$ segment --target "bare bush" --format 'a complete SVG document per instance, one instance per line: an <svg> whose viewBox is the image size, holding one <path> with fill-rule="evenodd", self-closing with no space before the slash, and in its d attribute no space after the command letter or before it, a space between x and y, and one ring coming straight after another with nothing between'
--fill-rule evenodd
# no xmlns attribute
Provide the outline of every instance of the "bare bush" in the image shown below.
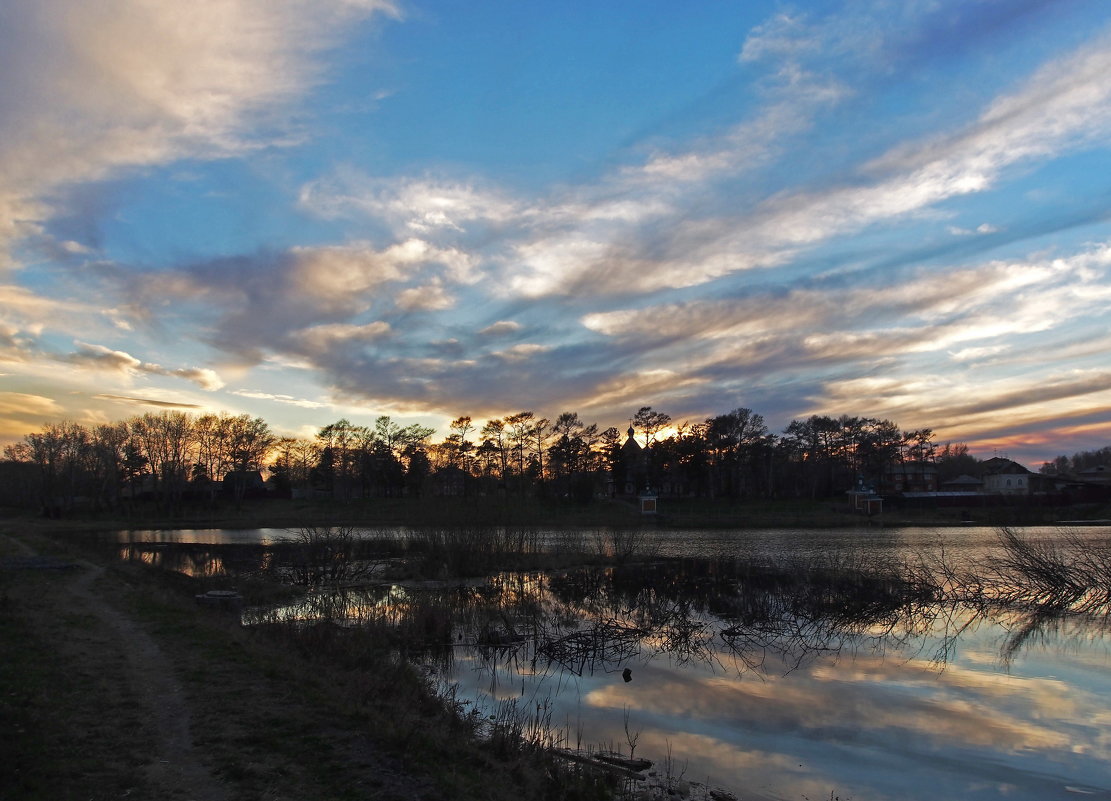
<svg viewBox="0 0 1111 801"><path fill-rule="evenodd" d="M1001 552L987 560L966 581L966 586L976 587L984 603L1080 614L1111 615L1111 540L1086 539L1074 531L1065 531L1051 540L1042 540L1024 536L1014 529L1002 528L999 533Z"/></svg>
<svg viewBox="0 0 1111 801"><path fill-rule="evenodd" d="M291 579L294 583L313 587L323 583L345 583L368 579L380 571L384 560L381 554L374 555L372 549L373 542L365 538L359 529L348 525L333 526L303 526L290 536L279 541L289 551L287 564Z"/></svg>
<svg viewBox="0 0 1111 801"><path fill-rule="evenodd" d="M647 530L637 527L631 528L610 528L601 530L595 534L594 543L597 555L606 559L611 559L621 563L634 558L641 559L651 559L657 557L659 550L659 543L650 542Z"/></svg>
<svg viewBox="0 0 1111 801"><path fill-rule="evenodd" d="M513 526L498 527L480 526L456 526L452 527L432 527L416 530L411 536L412 545L422 554L425 572L440 578L484 575L493 570L511 568L521 565L523 556L540 552L542 548L539 532L532 528Z"/></svg>

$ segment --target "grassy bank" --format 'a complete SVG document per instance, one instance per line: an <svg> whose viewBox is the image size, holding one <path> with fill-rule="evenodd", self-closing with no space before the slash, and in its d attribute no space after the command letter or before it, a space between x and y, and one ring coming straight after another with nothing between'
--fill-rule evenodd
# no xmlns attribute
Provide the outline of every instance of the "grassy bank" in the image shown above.
<svg viewBox="0 0 1111 801"><path fill-rule="evenodd" d="M207 587L190 578L106 559L51 534L8 527L0 549L0 668L0 765L0 797L7 799L227 798L234 799L438 799L601 798L607 793L598 779L568 770L526 744L483 741L474 736L479 723L439 700L419 672L368 642L353 650L340 632L322 630L307 640L239 626L237 616L197 606L193 596ZM177 748L165 731L187 717L191 742ZM169 674L162 694L150 690L154 667Z"/></svg>
<svg viewBox="0 0 1111 801"><path fill-rule="evenodd" d="M49 522L54 529L101 530L156 528L295 528L312 525L401 526L424 527L449 526L522 526L560 528L636 527L648 523L677 528L761 528L794 527L824 528L869 525L960 525L969 522L985 525L1051 524L1056 521L1111 518L1111 507L984 506L972 508L900 508L889 506L882 514L870 519L851 512L844 499L747 501L661 498L657 516L642 515L631 500L601 499L583 505L568 499L501 497L437 497L433 498L369 498L344 503L320 500L250 499L238 505L230 502L186 507L170 516L149 502L113 512L88 512ZM36 519L31 512L10 513L28 523Z"/></svg>

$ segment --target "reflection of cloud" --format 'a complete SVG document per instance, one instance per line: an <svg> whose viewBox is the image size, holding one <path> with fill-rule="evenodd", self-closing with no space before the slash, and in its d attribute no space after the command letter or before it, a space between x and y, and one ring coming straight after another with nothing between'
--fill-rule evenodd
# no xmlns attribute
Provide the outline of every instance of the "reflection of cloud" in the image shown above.
<svg viewBox="0 0 1111 801"><path fill-rule="evenodd" d="M996 675L962 671L939 675L931 665L897 664L857 656L851 664L821 667L784 678L767 676L761 681L746 681L725 677L696 677L671 674L666 681L654 680L639 687L635 699L625 698L623 689L607 686L591 692L586 699L591 706L621 708L623 704L676 720L689 720L686 731L703 732L727 728L735 732L758 731L769 736L788 734L809 739L844 739L863 743L880 742L926 752L943 743L950 748L981 748L1010 753L1026 750L1061 751L1070 748L1070 739L1059 723L1084 723L1082 705L1068 698L1073 689L1055 680L996 681Z"/></svg>

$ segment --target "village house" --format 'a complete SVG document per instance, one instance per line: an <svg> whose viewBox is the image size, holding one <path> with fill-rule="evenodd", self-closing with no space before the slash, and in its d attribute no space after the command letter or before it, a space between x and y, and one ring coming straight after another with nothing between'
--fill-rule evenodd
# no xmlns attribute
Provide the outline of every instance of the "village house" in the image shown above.
<svg viewBox="0 0 1111 801"><path fill-rule="evenodd" d="M981 468L984 494L1023 496L1053 492L1057 489L1054 477L1034 473L1019 463L1003 457L994 457L983 462Z"/></svg>
<svg viewBox="0 0 1111 801"><path fill-rule="evenodd" d="M1111 469L1104 465L1099 465L1076 472L1077 478L1084 482L1092 484L1111 485Z"/></svg>
<svg viewBox="0 0 1111 801"><path fill-rule="evenodd" d="M938 484L937 465L931 462L911 461L891 464L886 467L881 478L879 491L881 495L899 495L909 493L930 493L938 491Z"/></svg>

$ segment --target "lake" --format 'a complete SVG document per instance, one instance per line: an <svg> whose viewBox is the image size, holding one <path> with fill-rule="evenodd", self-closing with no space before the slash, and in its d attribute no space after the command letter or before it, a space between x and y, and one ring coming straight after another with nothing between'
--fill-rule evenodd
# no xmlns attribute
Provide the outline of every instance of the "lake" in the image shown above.
<svg viewBox="0 0 1111 801"><path fill-rule="evenodd" d="M957 528L693 531L646 530L618 535L606 531L540 532L544 547L605 547L616 536L635 537L637 550L660 557L651 563L585 568L553 574L503 574L457 587L415 585L348 590L341 600L353 620L432 595L448 597L464 610L455 620L451 642L412 655L464 704L486 716L518 715L536 721L564 745L614 750L650 759L657 773L728 790L743 799L1037 799L1111 797L1111 655L1108 614L1078 614L1030 606L988 607L919 595L913 587L883 578L882 566L937 560L966 566L999 551L998 532L990 527ZM273 543L289 532L265 529L250 531L131 532L118 536L154 562L169 565L173 544L185 545L196 573L211 573L223 547ZM313 617L321 597L285 610L246 610L245 623L270 615ZM1050 544L1065 537L1061 529L1042 527L1019 530L1027 541ZM1071 528L1078 539L1106 546L1111 528ZM803 579L802 566L820 571Z"/></svg>

